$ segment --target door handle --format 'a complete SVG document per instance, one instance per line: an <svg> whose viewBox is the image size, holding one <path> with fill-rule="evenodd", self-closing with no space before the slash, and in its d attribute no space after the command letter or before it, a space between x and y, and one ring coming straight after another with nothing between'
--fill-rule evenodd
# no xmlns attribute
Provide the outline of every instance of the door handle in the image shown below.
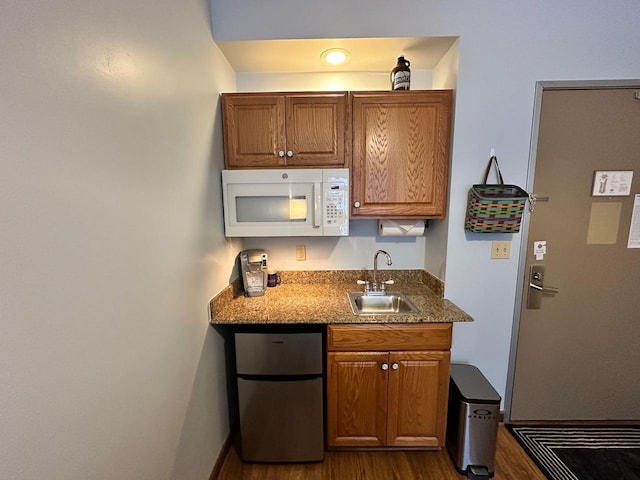
<svg viewBox="0 0 640 480"><path fill-rule="evenodd" d="M314 182L313 187L313 196L314 198L313 203L314 207L313 218L313 227L315 228L323 226L322 211L322 203L323 203L321 182Z"/></svg>
<svg viewBox="0 0 640 480"><path fill-rule="evenodd" d="M530 282L529 287L537 290L543 293L544 294L554 294L559 293L559 289L555 287L546 287L532 283L531 284Z"/></svg>
<svg viewBox="0 0 640 480"><path fill-rule="evenodd" d="M527 309L540 309L542 305L542 299L543 295L554 295L559 293L559 289L555 287L543 285L544 273L545 269L544 265L531 265L529 277L529 285L527 299Z"/></svg>

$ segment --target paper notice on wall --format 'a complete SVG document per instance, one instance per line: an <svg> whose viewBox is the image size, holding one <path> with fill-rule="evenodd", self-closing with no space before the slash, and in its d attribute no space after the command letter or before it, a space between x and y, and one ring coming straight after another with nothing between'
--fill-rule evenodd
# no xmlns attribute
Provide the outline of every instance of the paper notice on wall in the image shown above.
<svg viewBox="0 0 640 480"><path fill-rule="evenodd" d="M592 195L595 196L626 196L630 195L633 176L634 171L596 171L595 174Z"/></svg>
<svg viewBox="0 0 640 480"><path fill-rule="evenodd" d="M628 243L628 248L640 248L640 194L636 194L635 196L632 217L630 227Z"/></svg>

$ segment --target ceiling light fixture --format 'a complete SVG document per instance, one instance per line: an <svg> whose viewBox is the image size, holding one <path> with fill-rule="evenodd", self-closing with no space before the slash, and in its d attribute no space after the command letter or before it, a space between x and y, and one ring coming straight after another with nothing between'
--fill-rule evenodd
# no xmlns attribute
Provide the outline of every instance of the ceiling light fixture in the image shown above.
<svg viewBox="0 0 640 480"><path fill-rule="evenodd" d="M344 49L340 48L332 48L326 50L322 52L321 57L321 61L325 64L333 66L337 66L345 64L350 60L350 52Z"/></svg>

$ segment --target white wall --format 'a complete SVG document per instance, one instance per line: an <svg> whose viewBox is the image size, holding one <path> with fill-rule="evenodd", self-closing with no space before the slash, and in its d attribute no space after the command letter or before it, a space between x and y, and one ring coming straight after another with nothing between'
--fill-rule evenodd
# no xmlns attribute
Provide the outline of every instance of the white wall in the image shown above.
<svg viewBox="0 0 640 480"><path fill-rule="evenodd" d="M448 240L448 229L451 217L448 215L444 220L430 222L429 231L426 244L425 259L424 268L428 271L442 280L446 280L446 260ZM433 89L452 89L454 94L453 99L454 108L452 114L452 121L455 126L455 95L457 87L459 56L459 40L457 40L444 55L434 69L433 74ZM449 205L449 198L450 192L447 192L447 205ZM449 185L451 182L451 171L449 171ZM455 127L452 132L452 139L455 134Z"/></svg>
<svg viewBox="0 0 640 480"><path fill-rule="evenodd" d="M237 73L237 89L242 92L315 91L388 90L390 83L390 72L372 72L345 72L323 73L261 73L241 72ZM412 69L411 82L412 89L430 89L432 84L432 71Z"/></svg>
<svg viewBox="0 0 640 480"><path fill-rule="evenodd" d="M222 234L219 177L222 161L221 118L217 92L235 88L235 75L211 39L209 7L206 0L154 1L97 0L40 2L33 0L5 0L0 8L0 199L0 479L205 479L228 431L223 355L220 337L208 325L208 300L227 284L237 249Z"/></svg>
<svg viewBox="0 0 640 480"><path fill-rule="evenodd" d="M494 146L499 156L503 173L509 183L525 184L531 133L535 82L540 80L603 79L637 78L640 64L637 48L640 43L640 4L635 0L622 0L613 4L596 0L517 2L506 0L490 0L486 2L419 0L399 0L391 4L384 0L370 0L365 2L278 0L262 3L249 0L212 0L214 38L226 41L285 38L432 36L459 36L459 58L446 263L446 296L474 316L476 322L454 326L453 359L476 364L500 392L504 394L515 299L519 234L499 238L513 239L511 260L490 261L490 242L495 236L466 235L463 229L466 194L469 186L479 181L490 150Z"/></svg>
<svg viewBox="0 0 640 480"><path fill-rule="evenodd" d="M298 237L276 238L244 238L243 243L244 248L264 248L268 254L270 267L280 270L346 270L373 269L373 253L378 249L383 249L391 255L393 264L390 268L397 269L409 269L422 268L424 261L425 237L381 237L377 235L378 222L373 220L351 220L349 237ZM296 261L296 245L304 245L306 249L306 261ZM383 262L379 262L381 270L387 268Z"/></svg>

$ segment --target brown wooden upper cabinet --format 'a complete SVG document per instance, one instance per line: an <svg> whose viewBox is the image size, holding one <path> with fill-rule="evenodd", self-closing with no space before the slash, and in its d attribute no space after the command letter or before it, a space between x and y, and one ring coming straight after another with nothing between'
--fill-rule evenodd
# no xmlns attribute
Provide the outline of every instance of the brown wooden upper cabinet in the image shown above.
<svg viewBox="0 0 640 480"><path fill-rule="evenodd" d="M322 92L314 93L234 93L222 94L225 153L225 167L229 169L242 168L324 167L338 168L348 166L347 149L347 92Z"/></svg>
<svg viewBox="0 0 640 480"><path fill-rule="evenodd" d="M352 173L352 202L351 215L355 218L445 218L450 154L452 107L452 90L429 90L425 91L386 92L351 92L353 122Z"/></svg>

